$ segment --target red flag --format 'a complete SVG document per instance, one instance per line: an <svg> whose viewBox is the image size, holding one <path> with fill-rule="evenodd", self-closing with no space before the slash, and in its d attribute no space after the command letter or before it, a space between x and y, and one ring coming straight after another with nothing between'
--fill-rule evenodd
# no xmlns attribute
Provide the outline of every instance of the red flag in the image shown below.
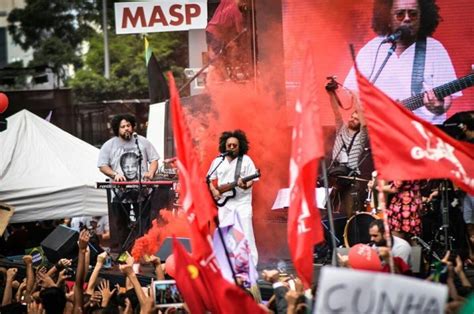
<svg viewBox="0 0 474 314"><path fill-rule="evenodd" d="M212 240L210 235L208 222L213 221L216 214L216 208L212 200L204 179L199 175L199 160L184 116L173 76L169 74L170 91L171 99L171 113L177 157L181 188L182 203L189 219L192 237L193 255L198 260L208 260L213 258L213 252L210 244Z"/></svg>
<svg viewBox="0 0 474 314"><path fill-rule="evenodd" d="M175 238L173 241L173 253L175 257L177 271L175 277L178 288L182 295L186 303L190 309L191 313L203 313L204 308L213 313L239 314L242 313L266 313L249 295L240 288L224 279L219 270L211 265L203 266L190 256L186 252L180 243Z"/></svg>
<svg viewBox="0 0 474 314"><path fill-rule="evenodd" d="M176 271L175 278L177 286L183 298L191 313L205 313L206 309L215 311L217 307L213 302L214 302L213 294L208 292L210 291L206 287L201 266L186 252L181 243L174 238L173 241L173 254L175 258L175 266L178 271Z"/></svg>
<svg viewBox="0 0 474 314"><path fill-rule="evenodd" d="M313 56L308 48L306 54L304 72L301 83L300 94L295 106L295 123L292 138L292 153L290 161L290 205L288 213L288 239L291 256L297 273L307 288L311 286L313 275L313 246L324 239L319 210L315 206L315 188L319 158L323 157L324 153L321 126L319 119L319 107L316 101L316 81Z"/></svg>
<svg viewBox="0 0 474 314"><path fill-rule="evenodd" d="M474 145L453 139L433 125L417 117L402 105L397 103L371 84L366 78L356 71L360 94L364 109L364 113L367 123L373 155L375 166L379 174L380 178L388 180L409 180L435 178L447 178L468 193L474 193Z"/></svg>

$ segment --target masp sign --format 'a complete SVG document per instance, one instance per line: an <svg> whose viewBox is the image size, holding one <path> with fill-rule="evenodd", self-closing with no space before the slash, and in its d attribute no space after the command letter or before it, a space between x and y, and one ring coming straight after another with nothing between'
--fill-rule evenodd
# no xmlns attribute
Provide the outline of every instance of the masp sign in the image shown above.
<svg viewBox="0 0 474 314"><path fill-rule="evenodd" d="M207 0L174 0L162 0L155 2L121 2L115 3L116 34L150 33L156 32L183 31L193 29L204 29L207 24Z"/></svg>

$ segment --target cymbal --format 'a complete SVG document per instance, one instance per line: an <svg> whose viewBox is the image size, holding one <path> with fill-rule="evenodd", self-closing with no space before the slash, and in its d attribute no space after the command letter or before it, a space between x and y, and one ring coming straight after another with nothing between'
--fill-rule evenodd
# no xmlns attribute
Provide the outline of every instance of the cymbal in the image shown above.
<svg viewBox="0 0 474 314"><path fill-rule="evenodd" d="M355 177L349 176L337 176L337 178L344 179L352 180L357 181L364 182L368 182L369 180L357 177L353 176Z"/></svg>

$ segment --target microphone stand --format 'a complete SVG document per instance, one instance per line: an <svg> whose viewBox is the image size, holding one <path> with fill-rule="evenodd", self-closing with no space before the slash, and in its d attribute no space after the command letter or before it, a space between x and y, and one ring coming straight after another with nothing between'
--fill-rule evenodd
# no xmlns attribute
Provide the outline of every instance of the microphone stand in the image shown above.
<svg viewBox="0 0 474 314"><path fill-rule="evenodd" d="M142 227L141 223L142 215L142 204L141 199L143 186L142 183L142 170L141 165L142 167L143 156L139 145L138 138L138 134L135 138L135 142L138 152L137 160L138 164L138 176L139 190L137 202L138 202L138 215L137 219L138 227L138 236L142 236Z"/></svg>
<svg viewBox="0 0 474 314"><path fill-rule="evenodd" d="M327 211L329 223L331 239L332 251L331 253L332 257L332 263L331 261L332 266L337 267L338 267L337 259L336 255L337 249L336 240L335 233L336 235L332 211L332 206L331 201L329 195L329 188L328 177L325 160L324 161L324 157L321 161L322 165L321 166L323 174L324 186L326 194L326 202L328 209Z"/></svg>
<svg viewBox="0 0 474 314"><path fill-rule="evenodd" d="M377 72L375 76L371 81L372 85L373 83L374 85L377 80L383 69L391 56L395 51L396 47L396 42L393 42L392 45L388 51L386 56L383 62Z"/></svg>
<svg viewBox="0 0 474 314"><path fill-rule="evenodd" d="M223 162L226 156L220 156L220 158L222 158L218 164L217 164L211 172L210 171L206 177L206 182L208 190L209 191L214 202L217 206L217 200L215 200L211 190L209 186L209 185L211 182L210 178L217 170Z"/></svg>
<svg viewBox="0 0 474 314"><path fill-rule="evenodd" d="M441 231L443 232L443 244L445 251L452 250L452 240L449 235L449 192L448 194L449 185L447 180L442 180L439 185L439 188L441 196L441 208L442 226L439 228L438 233Z"/></svg>
<svg viewBox="0 0 474 314"><path fill-rule="evenodd" d="M434 251L432 250L431 246L422 239L417 236L413 236L411 239L416 241L426 250L428 255L430 255L436 259L437 261L441 261L441 259L438 254Z"/></svg>

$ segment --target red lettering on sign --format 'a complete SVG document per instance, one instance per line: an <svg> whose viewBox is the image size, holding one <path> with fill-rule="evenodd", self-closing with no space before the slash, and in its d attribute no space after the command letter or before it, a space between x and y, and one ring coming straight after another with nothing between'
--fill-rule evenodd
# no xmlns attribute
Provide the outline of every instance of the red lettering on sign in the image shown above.
<svg viewBox="0 0 474 314"><path fill-rule="evenodd" d="M148 26L150 27L154 26L155 23L160 23L164 26L168 26L168 23L164 14L160 6L159 5L155 5L149 21Z"/></svg>
<svg viewBox="0 0 474 314"><path fill-rule="evenodd" d="M201 9L199 5L195 4L186 4L185 7L186 23L187 25L191 24L191 19L200 15L201 11Z"/></svg>
<svg viewBox="0 0 474 314"><path fill-rule="evenodd" d="M146 24L146 22L143 7L138 7L135 16L134 16L129 8L124 8L124 10L122 20L122 28L127 28L127 24L129 20L132 27L136 27L137 22L140 21L141 26L147 25Z"/></svg>
<svg viewBox="0 0 474 314"><path fill-rule="evenodd" d="M175 18L177 19L175 20L170 20L170 25L175 26L177 26L183 23L184 18L181 12L180 11L182 7L182 5L175 4L170 7L170 15Z"/></svg>

